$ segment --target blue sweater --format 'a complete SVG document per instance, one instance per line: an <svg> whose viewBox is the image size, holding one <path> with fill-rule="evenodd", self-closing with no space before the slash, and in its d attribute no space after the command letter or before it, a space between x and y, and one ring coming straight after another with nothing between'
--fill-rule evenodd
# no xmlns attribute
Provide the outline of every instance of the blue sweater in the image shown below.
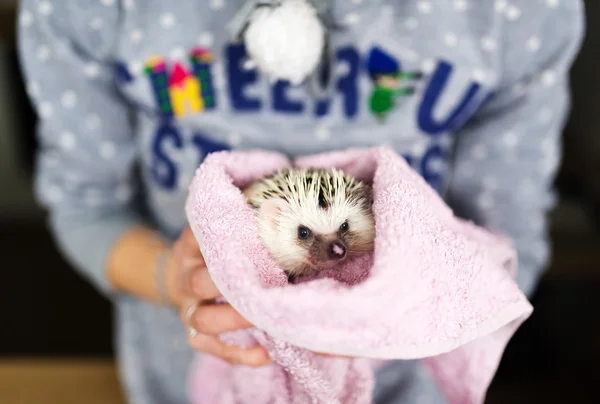
<svg viewBox="0 0 600 404"><path fill-rule="evenodd" d="M183 208L187 186L196 168L208 152L225 149L268 148L294 155L358 146L391 145L434 187L460 215L504 232L514 239L519 253L518 284L530 294L547 262L548 251L546 214L554 203L553 178L560 161L560 135L569 106L568 71L580 45L584 29L583 6L579 0L395 0L331 0L335 20L344 27L333 35L335 62L331 68L334 90L329 99L317 101L305 87L270 81L245 66L245 47L228 39L223 28L244 0L21 0L19 20L19 49L28 92L39 115L38 135L40 140L35 187L40 202L48 209L51 228L62 251L79 271L115 302L119 366L129 403L185 403L185 378L192 354L176 311L112 293L105 277L107 253L117 238L136 223L155 225L167 238L174 239L186 224ZM377 374L376 404L442 402L434 385L417 362L399 360Z"/></svg>

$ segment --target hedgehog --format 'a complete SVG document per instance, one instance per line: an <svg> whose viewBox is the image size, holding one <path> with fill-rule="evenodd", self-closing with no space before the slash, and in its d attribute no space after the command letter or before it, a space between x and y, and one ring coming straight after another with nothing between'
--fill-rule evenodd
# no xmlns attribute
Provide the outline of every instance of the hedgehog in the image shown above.
<svg viewBox="0 0 600 404"><path fill-rule="evenodd" d="M373 196L372 187L337 169L286 168L255 182L243 191L248 203L255 211L258 219L260 236L276 262L286 274L291 284L302 277L314 275L323 270L332 268L346 260L372 251L374 247L375 223L372 211Z"/></svg>

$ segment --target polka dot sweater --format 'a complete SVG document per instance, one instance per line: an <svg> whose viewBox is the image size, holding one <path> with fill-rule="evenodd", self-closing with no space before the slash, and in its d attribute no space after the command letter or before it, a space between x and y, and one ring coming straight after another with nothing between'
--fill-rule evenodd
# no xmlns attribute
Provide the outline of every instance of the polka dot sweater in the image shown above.
<svg viewBox="0 0 600 404"><path fill-rule="evenodd" d="M116 312L116 339L120 369L129 403L187 403L185 381L192 354L177 312L128 297L112 295L104 272L109 248L124 231L137 224L157 226L165 237L174 239L185 225L183 206L188 185L195 169L207 154L218 150L264 148L295 155L345 148L387 145L394 148L444 197L457 214L512 236L519 252L519 284L527 294L532 291L548 259L546 214L554 202L552 184L560 159L560 136L569 108L568 71L579 48L584 31L583 8L581 0L330 0L330 12L337 28L330 35L330 51L322 64L316 91L308 82L297 85L264 77L248 58L244 45L226 34L225 27L245 1L241 0L21 0L19 18L19 52L29 95L37 112L39 145L35 186L38 199L48 210L51 228L63 253L83 275L114 301ZM398 361L377 373L376 404L443 403L434 383L416 361Z"/></svg>

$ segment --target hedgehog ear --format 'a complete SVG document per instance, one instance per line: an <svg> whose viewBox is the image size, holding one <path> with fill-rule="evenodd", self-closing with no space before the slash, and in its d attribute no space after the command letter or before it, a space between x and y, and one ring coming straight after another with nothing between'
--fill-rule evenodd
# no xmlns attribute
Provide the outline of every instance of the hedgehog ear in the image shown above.
<svg viewBox="0 0 600 404"><path fill-rule="evenodd" d="M283 199L279 198L274 198L263 201L259 209L260 215L268 219L270 225L275 229L277 225L277 219L281 214L289 209L289 203Z"/></svg>
<svg viewBox="0 0 600 404"><path fill-rule="evenodd" d="M374 202L374 193L372 187L368 186L366 186L361 189L360 196L362 200L362 203L366 208L371 209Z"/></svg>
<svg viewBox="0 0 600 404"><path fill-rule="evenodd" d="M367 192L367 201L369 209L372 208L372 207L374 203L374 191L372 187L370 186L369 185Z"/></svg>

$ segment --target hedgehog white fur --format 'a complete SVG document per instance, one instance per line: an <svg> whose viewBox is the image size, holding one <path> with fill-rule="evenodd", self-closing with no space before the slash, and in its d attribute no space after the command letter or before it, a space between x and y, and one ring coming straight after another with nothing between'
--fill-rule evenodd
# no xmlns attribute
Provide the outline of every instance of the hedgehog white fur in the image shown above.
<svg viewBox="0 0 600 404"><path fill-rule="evenodd" d="M331 268L347 259L372 251L374 246L375 223L371 208L373 199L371 187L336 169L293 168L281 170L270 176L257 181L243 191L251 207L256 209L260 231L260 236L277 263L286 273L291 282L299 277L315 274L320 270Z"/></svg>
<svg viewBox="0 0 600 404"><path fill-rule="evenodd" d="M250 58L249 66L254 65L273 80L287 80L294 84L299 84L316 69L323 52L326 30L319 17L317 11L308 0L282 0L276 5L264 5L256 8L249 17L249 23L243 34L246 48Z"/></svg>

